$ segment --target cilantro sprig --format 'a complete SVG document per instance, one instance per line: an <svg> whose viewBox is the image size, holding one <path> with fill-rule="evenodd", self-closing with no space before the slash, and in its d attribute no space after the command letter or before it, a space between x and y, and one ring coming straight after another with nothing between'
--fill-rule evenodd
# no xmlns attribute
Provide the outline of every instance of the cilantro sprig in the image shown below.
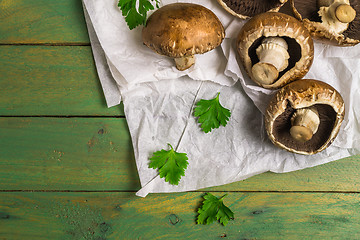
<svg viewBox="0 0 360 240"><path fill-rule="evenodd" d="M160 151L154 152L152 157L150 158L150 162L149 167L154 169L158 169L161 178L165 177L165 181L173 185L178 185L180 180L182 176L185 176L185 170L188 164L188 158L186 153L177 153L169 143L168 145L171 149L167 151L163 149Z"/></svg>
<svg viewBox="0 0 360 240"><path fill-rule="evenodd" d="M234 213L228 207L224 205L223 200L223 198L228 195L226 194L220 198L218 198L210 193L206 193L204 197L204 200L202 205L198 210L197 224L210 224L216 220L218 220L222 225L226 226L229 220L233 219L234 217Z"/></svg>
<svg viewBox="0 0 360 240"><path fill-rule="evenodd" d="M152 2L156 2L155 3L156 8L159 8L160 0L119 0L118 5L121 11L130 30L135 28L140 25L145 25L147 17L147 12L154 9Z"/></svg>
<svg viewBox="0 0 360 240"><path fill-rule="evenodd" d="M225 127L231 115L231 114L230 110L225 108L220 104L219 99L220 91L215 98L210 100L206 100L202 99L196 103L196 106L194 110L194 115L195 117L199 117L197 122L201 123L201 126L202 130L206 133L207 133L213 130L211 129L219 128L220 126L221 125Z"/></svg>

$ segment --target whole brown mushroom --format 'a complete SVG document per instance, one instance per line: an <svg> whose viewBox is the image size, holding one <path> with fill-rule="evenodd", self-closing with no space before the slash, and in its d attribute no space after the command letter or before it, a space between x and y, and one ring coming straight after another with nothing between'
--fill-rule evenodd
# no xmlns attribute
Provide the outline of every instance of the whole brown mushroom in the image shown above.
<svg viewBox="0 0 360 240"><path fill-rule="evenodd" d="M250 18L258 14L271 11L276 12L284 5L287 0L218 0L218 1L223 8L230 13L235 16L241 19L245 19Z"/></svg>
<svg viewBox="0 0 360 240"><path fill-rule="evenodd" d="M312 37L325 43L341 46L352 46L358 44L360 41L360 2L357 0L291 0L290 3L295 17L302 21L304 25L311 33Z"/></svg>
<svg viewBox="0 0 360 240"><path fill-rule="evenodd" d="M201 54L209 51L220 45L225 36L225 32L221 23L215 14L208 9L200 5L189 3L175 3L163 6L152 14L148 19L146 25L142 31L142 39L144 44L158 53L175 59L176 66L178 70L185 70L192 66L195 62L195 54Z"/></svg>
<svg viewBox="0 0 360 240"><path fill-rule="evenodd" d="M241 63L252 80L259 85L265 88L276 89L281 87L288 83L301 78L308 72L313 61L314 53L314 47L312 39L307 29L295 18L282 13L272 12L268 12L257 15L250 19L241 29L238 35L236 44Z"/></svg>
<svg viewBox="0 0 360 240"><path fill-rule="evenodd" d="M337 135L344 117L345 108L343 100L340 94L331 86L321 81L309 79L304 79L290 83L278 91L272 99L269 104L265 114L265 124L267 133L270 139L274 144L291 152L308 155L317 153L328 147L333 141Z"/></svg>

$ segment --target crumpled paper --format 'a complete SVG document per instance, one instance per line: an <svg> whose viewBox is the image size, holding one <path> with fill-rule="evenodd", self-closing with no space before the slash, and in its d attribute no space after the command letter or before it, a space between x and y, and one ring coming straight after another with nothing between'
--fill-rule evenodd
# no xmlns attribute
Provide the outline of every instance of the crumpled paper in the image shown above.
<svg viewBox="0 0 360 240"><path fill-rule="evenodd" d="M360 102L360 46L342 48L315 43L315 59L310 71L305 77L321 80L330 84L338 90L344 98L346 107L345 119L338 136L332 145L320 153L310 156L294 154L276 147L267 139L263 124L263 113L269 100L275 91L261 88L253 83L239 64L234 45L235 36L245 22L230 15L215 0L181 1L200 4L212 10L220 19L226 30L226 37L221 46L212 51L202 55L196 55L196 64L188 70L181 72L175 68L173 60L155 53L141 43L141 27L129 31L115 0L83 0L85 16L97 69L108 106L113 106L122 101L132 140L138 172L142 188L136 194L143 197L149 193L189 191L239 181L263 172L270 171L278 173L293 171L319 165L355 154L360 153L360 105L355 103ZM189 164L178 186L171 185L160 178L157 171L148 167L150 157L154 151L166 149L169 142L177 152L187 152ZM227 126L216 129L209 133L202 132L193 114L194 105L198 100L214 98L220 91L220 102L233 113ZM163 5L179 1L163 0Z"/></svg>

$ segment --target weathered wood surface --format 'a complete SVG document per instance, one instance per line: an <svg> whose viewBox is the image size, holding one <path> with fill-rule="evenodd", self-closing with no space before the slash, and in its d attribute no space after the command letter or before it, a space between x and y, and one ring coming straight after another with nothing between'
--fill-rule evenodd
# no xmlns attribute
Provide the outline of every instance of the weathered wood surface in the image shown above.
<svg viewBox="0 0 360 240"><path fill-rule="evenodd" d="M105 115L118 116L123 115L123 107L117 107L107 108L102 89L97 74L90 46L0 46L0 82L1 90L0 115L93 115Z"/></svg>
<svg viewBox="0 0 360 240"><path fill-rule="evenodd" d="M28 118L0 118L0 139L1 143L0 154L0 190L133 190L139 188L139 184L131 142L127 127L126 120L122 118Z"/></svg>
<svg viewBox="0 0 360 240"><path fill-rule="evenodd" d="M0 198L0 239L163 239L360 239L360 173L360 155L339 160L325 165L286 174L265 173L237 183L206 189L204 191L214 191L218 197L230 191L224 202L235 212L235 220L224 227L217 223L207 226L195 225L196 211L202 199L202 191L176 194L151 194L145 198L137 198L134 194L140 187L129 134L122 106L107 109L94 64L80 0L59 0L55 1L41 0L0 0L0 117Z"/></svg>
<svg viewBox="0 0 360 240"><path fill-rule="evenodd" d="M105 190L136 191L140 187L133 154L131 142L125 119L121 118L60 118L2 117L0 121L0 137L1 141L0 160L0 190ZM251 178L244 181L208 189L212 191L341 191L360 192L360 157L351 157L313 168L284 174L266 173Z"/></svg>
<svg viewBox="0 0 360 240"><path fill-rule="evenodd" d="M89 44L89 40L84 17L81 0L55 0L57 1L41 0L30 1L26 0L0 0L0 44L12 44L16 43L27 44L37 44L41 43L52 44Z"/></svg>
<svg viewBox="0 0 360 240"><path fill-rule="evenodd" d="M1 239L144 239L289 239L360 239L360 215L359 206L360 194L326 193L247 193L236 192L228 194L224 201L234 212L234 220L224 227L217 222L210 225L196 225L196 211L202 200L203 193L159 194L152 194L145 198L139 198L130 193L108 193L104 192L88 193L13 192L8 193L4 192L0 194L0 233ZM216 192L215 196L223 196L224 192Z"/></svg>

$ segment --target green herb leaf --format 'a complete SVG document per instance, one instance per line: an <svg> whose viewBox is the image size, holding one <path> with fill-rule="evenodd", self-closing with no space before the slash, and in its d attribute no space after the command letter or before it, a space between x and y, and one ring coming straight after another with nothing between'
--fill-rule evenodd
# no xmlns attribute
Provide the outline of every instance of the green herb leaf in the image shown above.
<svg viewBox="0 0 360 240"><path fill-rule="evenodd" d="M198 101L194 110L194 115L195 117L199 117L197 122L201 123L201 126L202 130L206 133L210 132L213 129L218 128L221 126L219 125L225 126L231 115L231 114L230 110L225 108L221 105L219 101L219 97L220 93L217 93L217 95L214 99L208 100L201 99L199 102Z"/></svg>
<svg viewBox="0 0 360 240"><path fill-rule="evenodd" d="M152 3L148 0L123 0L119 0L118 5L125 19L130 30L140 25L145 25L147 17L147 12L151 10L154 10L154 7ZM153 2L155 1L156 7L159 8L159 0L150 0ZM137 1L138 1L138 7L137 5Z"/></svg>
<svg viewBox="0 0 360 240"><path fill-rule="evenodd" d="M150 158L150 162L149 167L154 169L158 169L161 178L165 177L165 181L171 183L169 184L178 185L180 180L182 176L185 176L185 170L188 164L188 158L186 153L180 153L176 152L170 144L168 144L171 149L168 151L164 150L164 149L160 151L154 152L152 157Z"/></svg>
<svg viewBox="0 0 360 240"><path fill-rule="evenodd" d="M222 225L226 226L229 220L234 218L234 214L228 207L224 205L223 200L223 199L227 194L220 198L218 198L210 193L206 193L204 197L203 205L199 208L198 212L199 214L197 218L197 224L210 224L216 220L218 220Z"/></svg>

